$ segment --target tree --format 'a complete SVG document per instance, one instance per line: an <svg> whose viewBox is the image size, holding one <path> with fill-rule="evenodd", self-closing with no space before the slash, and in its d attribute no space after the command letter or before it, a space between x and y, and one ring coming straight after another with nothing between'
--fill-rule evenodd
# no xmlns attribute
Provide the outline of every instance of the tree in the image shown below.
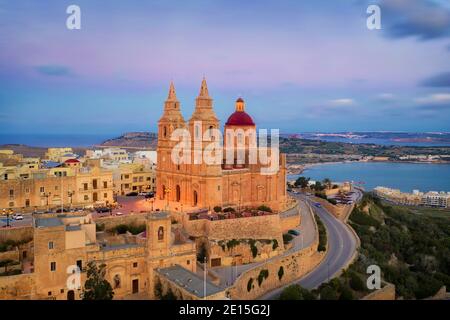
<svg viewBox="0 0 450 320"><path fill-rule="evenodd" d="M7 273L8 271L8 266L14 265L14 261L10 259L5 259L7 260L1 260L0 263L0 267L4 267L4 273Z"/></svg>
<svg viewBox="0 0 450 320"><path fill-rule="evenodd" d="M349 283L351 288L356 291L364 291L366 287L363 281L358 275L358 274L354 272L350 272L350 281Z"/></svg>
<svg viewBox="0 0 450 320"><path fill-rule="evenodd" d="M214 212L218 213L222 211L222 207L218 206L216 206L213 208Z"/></svg>
<svg viewBox="0 0 450 320"><path fill-rule="evenodd" d="M83 296L83 300L113 300L114 292L109 282L105 279L106 269L106 264L101 264L98 268L95 262L92 261L87 264L87 279L84 286Z"/></svg>
<svg viewBox="0 0 450 320"><path fill-rule="evenodd" d="M322 181L323 185L325 185L327 189L331 189L332 185L332 181L328 178L326 178Z"/></svg>
<svg viewBox="0 0 450 320"><path fill-rule="evenodd" d="M332 286L328 285L326 286L325 286L321 289L320 290L320 294L321 300L337 300L338 298L338 294L334 288Z"/></svg>
<svg viewBox="0 0 450 320"><path fill-rule="evenodd" d="M283 290L279 298L281 300L316 300L316 296L314 294L298 285L290 285Z"/></svg>
<svg viewBox="0 0 450 320"><path fill-rule="evenodd" d="M300 177L295 181L294 185L297 187L306 188L307 188L309 184L310 178Z"/></svg>

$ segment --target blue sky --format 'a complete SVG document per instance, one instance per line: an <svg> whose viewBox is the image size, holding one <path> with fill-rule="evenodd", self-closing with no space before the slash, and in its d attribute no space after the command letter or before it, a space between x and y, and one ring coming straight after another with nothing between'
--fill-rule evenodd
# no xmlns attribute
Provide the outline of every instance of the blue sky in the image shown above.
<svg viewBox="0 0 450 320"><path fill-rule="evenodd" d="M234 0L148 1L40 0L0 0L0 133L84 133L117 134L128 131L155 131L170 81L174 81L185 118L190 117L202 77L206 76L217 114L223 122L234 109L234 101L240 95L247 101L247 111L254 117L259 128L279 128L285 133L308 131L360 131L383 130L406 131L450 131L450 4L444 0L388 0L382 1L348 0L324 1L266 0L240 1ZM366 9L369 4L380 4L382 17L382 30L368 30L366 26ZM65 25L67 16L66 9L72 3L81 7L81 30L68 30Z"/></svg>

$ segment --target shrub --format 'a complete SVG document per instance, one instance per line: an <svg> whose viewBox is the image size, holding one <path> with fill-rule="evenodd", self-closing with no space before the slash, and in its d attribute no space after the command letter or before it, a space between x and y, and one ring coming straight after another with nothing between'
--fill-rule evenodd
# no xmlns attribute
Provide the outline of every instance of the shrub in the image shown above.
<svg viewBox="0 0 450 320"><path fill-rule="evenodd" d="M306 289L305 289L300 286L295 284L296 285L291 285L285 288L282 292L279 298L281 300L316 300L317 297L312 293Z"/></svg>
<svg viewBox="0 0 450 320"><path fill-rule="evenodd" d="M253 258L255 258L257 256L258 252L258 250L255 244L255 240L251 239L253 240L250 240L250 245L252 253Z"/></svg>
<svg viewBox="0 0 450 320"><path fill-rule="evenodd" d="M266 279L267 279L269 275L269 273L267 269L262 269L264 270L261 270L258 276L258 285L261 286L261 285L265 278Z"/></svg>
<svg viewBox="0 0 450 320"><path fill-rule="evenodd" d="M273 241L272 249L275 250L279 247L279 245L277 239L273 239L272 241Z"/></svg>
<svg viewBox="0 0 450 320"><path fill-rule="evenodd" d="M338 298L338 292L332 286L326 285L320 289L320 299L323 300L337 300Z"/></svg>
<svg viewBox="0 0 450 320"><path fill-rule="evenodd" d="M284 244L286 244L290 242L293 238L294 237L290 234L286 233L287 234L283 234L283 240Z"/></svg>
<svg viewBox="0 0 450 320"><path fill-rule="evenodd" d="M253 286L253 278L250 278L247 284L247 291L250 292Z"/></svg>
<svg viewBox="0 0 450 320"><path fill-rule="evenodd" d="M224 209L223 208L223 212L236 212L236 210L235 209L231 207L228 207Z"/></svg>
<svg viewBox="0 0 450 320"><path fill-rule="evenodd" d="M230 250L234 247L238 245L239 245L240 241L235 239L231 239L233 240L229 240L227 243L227 247L229 251Z"/></svg>
<svg viewBox="0 0 450 320"><path fill-rule="evenodd" d="M216 206L213 208L214 212L218 213L222 211L222 207L218 206Z"/></svg>
<svg viewBox="0 0 450 320"><path fill-rule="evenodd" d="M341 293L339 297L339 300L354 300L355 298L352 291L350 289L347 285L342 285L341 288Z"/></svg>
<svg viewBox="0 0 450 320"><path fill-rule="evenodd" d="M325 251L327 246L327 235L325 227L323 224L323 223L320 218L316 215L315 216L316 222L318 227L319 237L318 251Z"/></svg>
<svg viewBox="0 0 450 320"><path fill-rule="evenodd" d="M257 209L257 210L267 212L272 212L272 209L269 207L265 205L260 205Z"/></svg>
<svg viewBox="0 0 450 320"><path fill-rule="evenodd" d="M328 199L327 197L328 202L334 205L337 205L337 201L336 200L331 198L332 199Z"/></svg>
<svg viewBox="0 0 450 320"><path fill-rule="evenodd" d="M283 266L280 266L278 273L279 280L281 281L281 280L284 275L284 270Z"/></svg>
<svg viewBox="0 0 450 320"><path fill-rule="evenodd" d="M363 291L365 290L365 286L363 281L356 272L351 272L350 275L350 281L349 283L351 288L356 291Z"/></svg>

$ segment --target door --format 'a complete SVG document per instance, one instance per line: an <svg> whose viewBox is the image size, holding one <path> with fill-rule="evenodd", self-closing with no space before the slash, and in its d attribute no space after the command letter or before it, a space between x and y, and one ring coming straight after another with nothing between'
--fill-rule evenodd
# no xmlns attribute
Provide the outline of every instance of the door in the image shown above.
<svg viewBox="0 0 450 320"><path fill-rule="evenodd" d="M94 192L93 195L93 202L99 201L98 200L98 196L97 192Z"/></svg>
<svg viewBox="0 0 450 320"><path fill-rule="evenodd" d="M67 293L67 300L75 300L75 294L73 290L69 290Z"/></svg>
<svg viewBox="0 0 450 320"><path fill-rule="evenodd" d="M193 197L194 199L193 198L194 202L194 206L197 206L198 200L198 196L197 191L194 191Z"/></svg>
<svg viewBox="0 0 450 320"><path fill-rule="evenodd" d="M132 293L134 294L139 292L139 281L138 279L134 279L133 281L132 279Z"/></svg>
<svg viewBox="0 0 450 320"><path fill-rule="evenodd" d="M211 259L211 267L217 267L221 266L221 258L215 258Z"/></svg>

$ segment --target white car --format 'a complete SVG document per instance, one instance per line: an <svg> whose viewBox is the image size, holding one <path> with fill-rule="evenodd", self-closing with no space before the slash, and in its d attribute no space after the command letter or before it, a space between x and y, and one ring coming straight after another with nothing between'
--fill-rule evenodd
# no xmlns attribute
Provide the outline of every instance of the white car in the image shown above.
<svg viewBox="0 0 450 320"><path fill-rule="evenodd" d="M15 214L11 217L15 220L22 220L24 219L23 215L19 214Z"/></svg>
<svg viewBox="0 0 450 320"><path fill-rule="evenodd" d="M121 212L120 212L116 212L115 215L117 216L121 216L125 214Z"/></svg>

